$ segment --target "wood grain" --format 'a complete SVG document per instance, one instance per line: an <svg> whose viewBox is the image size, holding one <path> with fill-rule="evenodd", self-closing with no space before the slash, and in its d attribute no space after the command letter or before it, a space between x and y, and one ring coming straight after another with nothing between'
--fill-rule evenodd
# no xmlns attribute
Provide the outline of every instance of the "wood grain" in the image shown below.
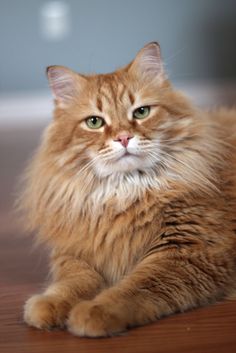
<svg viewBox="0 0 236 353"><path fill-rule="evenodd" d="M226 301L215 305L166 318L153 324L131 330L127 333L114 338L102 339L95 339L77 338L64 331L57 330L49 332L41 331L27 327L22 320L23 305L26 299L32 294L41 290L45 284L47 276L47 252L45 248L32 249L32 238L22 234L14 219L10 209L14 196L14 186L16 182L16 178L37 143L41 128L36 130L0 132L0 163L1 167L0 212L0 353L58 353L63 352L104 353L108 352L117 353L156 353L160 352L171 353L236 353L236 301Z"/></svg>

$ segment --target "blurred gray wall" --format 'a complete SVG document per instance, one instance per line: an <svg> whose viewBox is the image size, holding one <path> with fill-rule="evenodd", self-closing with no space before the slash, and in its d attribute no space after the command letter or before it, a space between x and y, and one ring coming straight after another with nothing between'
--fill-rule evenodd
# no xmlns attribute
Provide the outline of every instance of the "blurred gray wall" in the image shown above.
<svg viewBox="0 0 236 353"><path fill-rule="evenodd" d="M66 38L55 41L44 38L40 30L40 12L46 0L0 0L0 92L8 92L37 90L46 88L45 67L54 64L65 65L83 73L112 71L117 67L129 62L143 45L149 41L158 40L161 44L163 56L170 76L173 80L191 80L202 79L213 80L217 79L230 80L236 80L236 0L104 0L66 0L70 10L69 14L71 30Z"/></svg>

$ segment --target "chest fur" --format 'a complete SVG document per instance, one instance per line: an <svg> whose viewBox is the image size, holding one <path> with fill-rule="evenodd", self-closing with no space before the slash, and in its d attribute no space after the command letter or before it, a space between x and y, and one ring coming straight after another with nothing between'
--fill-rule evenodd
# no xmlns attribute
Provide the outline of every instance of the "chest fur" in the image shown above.
<svg viewBox="0 0 236 353"><path fill-rule="evenodd" d="M77 255L87 261L101 273L109 283L114 283L130 271L134 266L144 255L147 249L157 236L161 227L161 223L160 210L157 204L157 198L145 195L147 196L133 203L124 211L117 213L112 211L111 205L107 204L102 213L96 220L91 217L81 219L78 225L79 234L75 235L75 242L73 248Z"/></svg>

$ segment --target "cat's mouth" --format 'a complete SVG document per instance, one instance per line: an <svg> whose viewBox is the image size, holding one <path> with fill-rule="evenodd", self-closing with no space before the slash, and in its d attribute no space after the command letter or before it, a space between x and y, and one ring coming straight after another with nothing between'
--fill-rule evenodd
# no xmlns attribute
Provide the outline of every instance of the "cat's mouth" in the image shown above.
<svg viewBox="0 0 236 353"><path fill-rule="evenodd" d="M123 149L111 154L110 158L105 158L108 156L104 156L104 160L102 157L99 164L99 162L94 164L95 172L101 177L106 177L115 173L123 173L132 172L138 170L142 170L146 168L149 168L153 166L153 162L148 158L145 159L144 153L143 155L140 150L134 149L129 149Z"/></svg>
<svg viewBox="0 0 236 353"><path fill-rule="evenodd" d="M117 158L117 160L120 160L125 158L136 157L136 155L132 153L127 150L122 154L122 155Z"/></svg>
<svg viewBox="0 0 236 353"><path fill-rule="evenodd" d="M123 155L123 157L128 156L130 156L134 154L130 153L127 149Z"/></svg>

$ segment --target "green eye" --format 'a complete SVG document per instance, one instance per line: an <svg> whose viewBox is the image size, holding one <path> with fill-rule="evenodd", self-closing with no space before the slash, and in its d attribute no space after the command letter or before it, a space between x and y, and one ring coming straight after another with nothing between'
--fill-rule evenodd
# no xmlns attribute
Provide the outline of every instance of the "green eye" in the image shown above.
<svg viewBox="0 0 236 353"><path fill-rule="evenodd" d="M139 119L143 119L147 117L150 113L150 106L142 106L144 107L140 107L135 110L134 110L133 114L133 118Z"/></svg>
<svg viewBox="0 0 236 353"><path fill-rule="evenodd" d="M102 117L94 116L90 116L92 117L87 118L85 121L87 125L90 129L98 129L100 128L105 124L104 119L100 118Z"/></svg>

